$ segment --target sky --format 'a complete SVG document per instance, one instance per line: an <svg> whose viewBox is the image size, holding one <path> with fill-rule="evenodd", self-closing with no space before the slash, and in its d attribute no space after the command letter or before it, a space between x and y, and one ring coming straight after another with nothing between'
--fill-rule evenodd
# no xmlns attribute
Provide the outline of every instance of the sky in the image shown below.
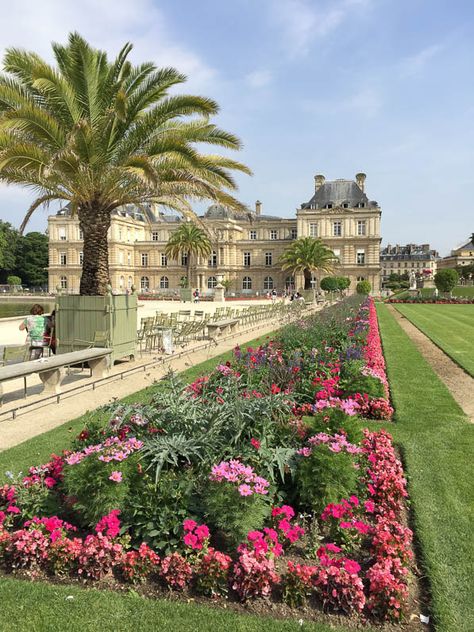
<svg viewBox="0 0 474 632"><path fill-rule="evenodd" d="M153 61L158 66L174 66L189 77L179 91L213 97L221 107L215 123L240 137L244 149L234 156L251 167L254 176L238 175L239 199L253 208L256 199L262 200L264 213L293 217L297 208L312 197L315 174L324 174L326 179L353 178L358 171L367 173L366 194L382 207L382 243L429 243L444 256L474 231L474 1L468 0L224 0L14 0L0 0L0 54L10 46L33 50L52 61L50 41L65 42L69 31L79 31L90 43L115 55L126 41L133 42L132 62ZM18 226L33 197L22 188L0 185L0 218ZM53 205L49 210L37 210L28 230L45 230L47 214L56 210Z"/></svg>

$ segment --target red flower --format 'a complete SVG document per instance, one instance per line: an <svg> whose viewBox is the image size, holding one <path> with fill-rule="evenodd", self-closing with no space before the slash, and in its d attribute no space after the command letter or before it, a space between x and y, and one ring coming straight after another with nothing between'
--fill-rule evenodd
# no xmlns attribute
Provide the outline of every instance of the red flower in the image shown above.
<svg viewBox="0 0 474 632"><path fill-rule="evenodd" d="M253 447L257 450L259 450L261 446L261 442L257 439L252 437L250 442Z"/></svg>

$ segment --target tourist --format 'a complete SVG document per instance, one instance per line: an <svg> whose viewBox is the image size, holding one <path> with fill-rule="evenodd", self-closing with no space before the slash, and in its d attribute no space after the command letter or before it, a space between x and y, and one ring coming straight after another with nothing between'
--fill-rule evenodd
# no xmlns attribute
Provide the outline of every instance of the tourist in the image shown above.
<svg viewBox="0 0 474 632"><path fill-rule="evenodd" d="M44 310L42 306L38 304L34 304L30 311L30 315L20 324L19 329L23 331L26 330L28 334L26 343L30 345L30 359L35 360L39 358L43 355L43 351L47 344L45 340L46 328L46 318L44 315Z"/></svg>
<svg viewBox="0 0 474 632"><path fill-rule="evenodd" d="M193 293L194 301L194 303L199 303L200 301L200 292L198 288L197 287Z"/></svg>
<svg viewBox="0 0 474 632"><path fill-rule="evenodd" d="M53 354L57 353L56 352L56 347L55 324L55 310L53 310L50 315L46 317L45 336L44 335L46 346L50 348Z"/></svg>

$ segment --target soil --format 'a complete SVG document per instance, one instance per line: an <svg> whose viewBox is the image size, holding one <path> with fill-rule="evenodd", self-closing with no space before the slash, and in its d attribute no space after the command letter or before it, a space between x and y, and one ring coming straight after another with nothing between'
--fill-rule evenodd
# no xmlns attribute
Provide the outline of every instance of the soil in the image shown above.
<svg viewBox="0 0 474 632"><path fill-rule="evenodd" d="M471 423L474 423L474 400L472 396L474 392L474 379L469 375L450 358L423 333L395 308L388 304L387 307L401 327L414 343L423 356L430 364L434 371L447 387L456 401L462 409Z"/></svg>

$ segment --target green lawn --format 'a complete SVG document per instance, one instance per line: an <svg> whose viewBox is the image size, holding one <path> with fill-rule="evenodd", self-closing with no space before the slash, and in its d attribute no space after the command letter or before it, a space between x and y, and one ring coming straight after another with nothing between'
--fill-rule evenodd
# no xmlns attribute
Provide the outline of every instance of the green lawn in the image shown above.
<svg viewBox="0 0 474 632"><path fill-rule="evenodd" d="M463 297L474 298L474 286L465 287L461 286L454 288L452 294L457 297Z"/></svg>
<svg viewBox="0 0 474 632"><path fill-rule="evenodd" d="M420 545L422 565L431 589L433 613L437 632L472 632L474 628L474 548L473 544L474 496L472 457L474 450L474 426L469 423L447 389L384 305L377 306L393 403L396 409L395 422L389 429L401 449L408 479L416 537Z"/></svg>
<svg viewBox="0 0 474 632"><path fill-rule="evenodd" d="M414 304L395 304L394 307L424 333L449 356L474 377L474 304L470 305Z"/></svg>

